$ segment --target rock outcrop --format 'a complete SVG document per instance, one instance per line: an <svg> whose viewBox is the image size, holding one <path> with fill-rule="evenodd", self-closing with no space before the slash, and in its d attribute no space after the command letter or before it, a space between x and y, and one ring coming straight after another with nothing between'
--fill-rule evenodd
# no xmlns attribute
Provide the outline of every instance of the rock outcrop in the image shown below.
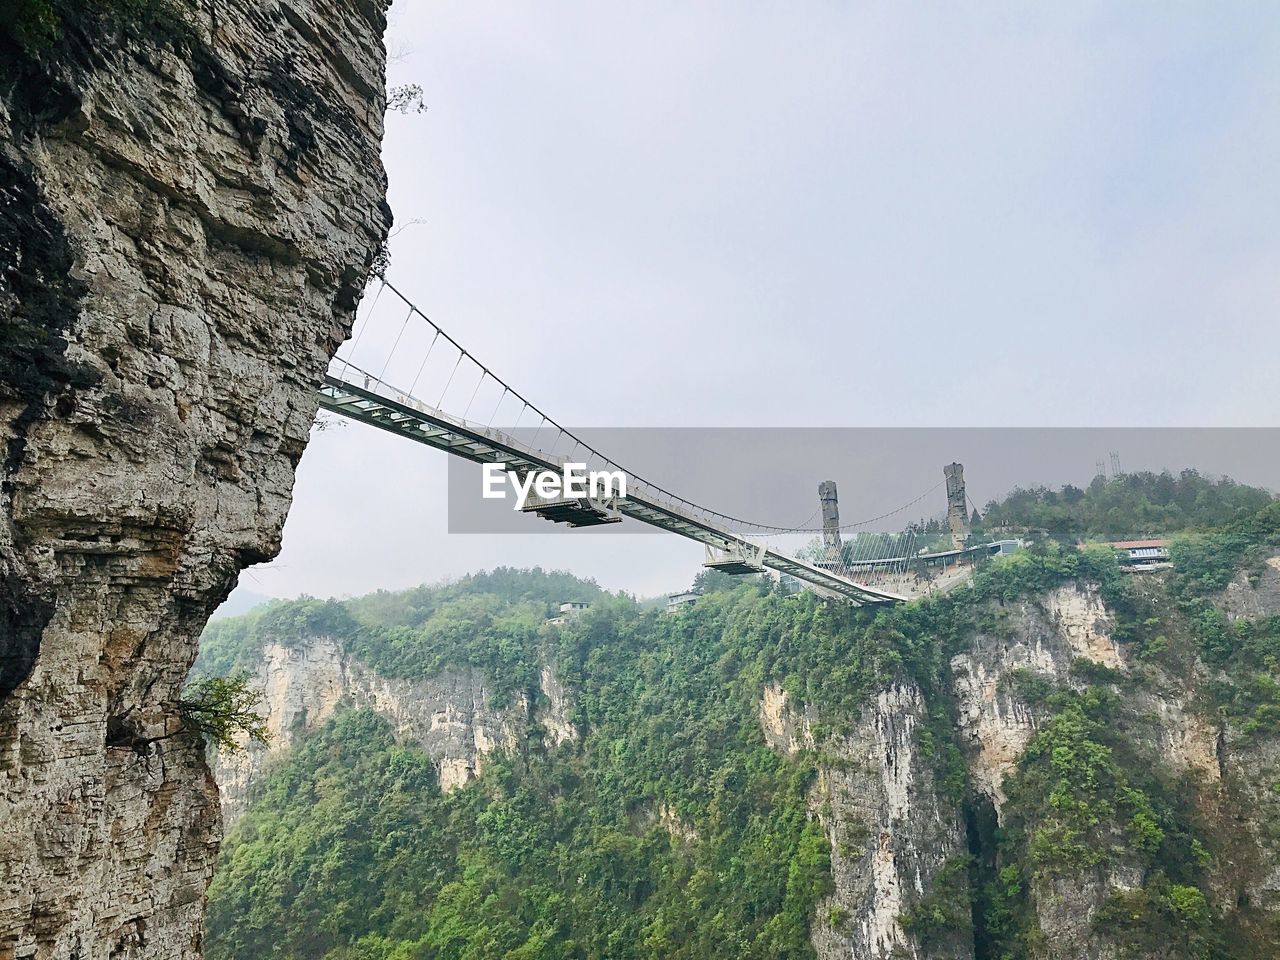
<svg viewBox="0 0 1280 960"><path fill-rule="evenodd" d="M961 916L952 917L944 936L924 944L909 918L922 901L967 903L967 876L955 868L972 857L994 863L993 831L1006 803L1005 782L1038 729L1041 708L1025 699L1019 682L1033 679L1083 690L1081 671L1113 670L1118 682L1142 668L1146 680L1123 687L1127 727L1142 755L1156 758L1165 775L1188 783L1206 822L1224 824L1211 882L1221 903L1242 903L1239 925L1263 924L1280 905L1274 824L1280 797L1271 787L1280 770L1280 748L1273 739L1253 737L1212 723L1199 700L1197 687L1212 678L1202 665L1180 678L1134 664L1113 635L1115 621L1095 587L1069 585L994 608L950 665L956 741L967 761L970 796L965 802L945 798L934 763L922 756L918 735L929 715L919 689L903 681L880 691L848 735L815 735L823 726L811 708L795 709L780 685L765 686L759 705L759 722L767 744L782 753L813 752L820 770L809 800L831 839L833 891L815 914L811 936L819 957L885 960L892 957L943 958L974 956L974 943ZM1145 875L1139 864L1117 855L1105 864L1062 880L1050 874L1034 878L1029 891L1037 925L1054 960L1129 956L1093 922L1114 896L1143 886ZM1269 562L1261 575L1237 578L1220 600L1225 613L1254 619L1280 614L1280 564Z"/></svg>
<svg viewBox="0 0 1280 960"><path fill-rule="evenodd" d="M918 742L919 728L927 722L927 710L919 688L903 682L881 689L849 734L822 741L817 781L810 794L810 805L825 828L831 847L832 893L818 903L810 934L819 960L882 960L893 956L918 960L969 960L973 955L972 935L949 936L925 945L916 934L905 929L900 919L935 886L949 862L961 863L968 852L959 803L944 796L932 761L921 754ZM788 754L817 747L813 733L816 719L810 711L791 711L784 691L772 684L764 689L759 716L767 743Z"/></svg>
<svg viewBox="0 0 1280 960"><path fill-rule="evenodd" d="M1240 617L1255 619L1280 614L1280 556L1273 556L1266 559L1260 572L1242 571L1227 585L1220 604L1227 616L1234 619Z"/></svg>
<svg viewBox="0 0 1280 960"><path fill-rule="evenodd" d="M495 704L483 672L474 668L452 668L433 678L417 680L384 677L343 651L338 640L317 636L296 644L267 643L253 682L262 695L258 711L266 717L270 740L265 746L245 742L243 751L219 754L214 773L221 790L224 818L229 826L243 813L266 767L342 708L369 708L390 721L398 739L418 745L434 762L444 793L460 788L482 774L487 757L496 752L518 752L536 726L545 743L554 746L577 739L578 734L571 721L569 697L550 666L543 667L540 678L542 701L535 705L522 695L503 707Z"/></svg>
<svg viewBox="0 0 1280 960"><path fill-rule="evenodd" d="M1256 740L1213 722L1199 699L1198 687L1213 677L1200 663L1180 677L1146 667L1146 682L1126 684L1122 692L1128 732L1139 752L1160 766L1166 776L1185 780L1206 823L1222 824L1221 850L1210 879L1220 903L1247 902L1266 911L1277 909L1280 873L1266 865L1275 862L1273 850L1259 861L1259 851L1268 851L1270 811L1280 808L1267 771L1280 770L1280 752L1273 740ZM967 755L972 789L991 802L998 817L1005 802L1003 784L1037 730L1037 710L1021 698L1016 681L1019 675L1043 678L1062 686L1083 686L1072 668L1082 662L1127 676L1138 669L1112 637L1113 622L1096 589L1067 586L1002 607L996 631L979 631L950 663L958 715L957 736ZM1037 922L1048 943L1046 956L1059 960L1132 956L1095 927L1094 920L1113 895L1143 886L1144 872L1120 855L1107 864L1067 879L1041 878L1031 885ZM1219 603L1230 614L1258 618L1280 612L1277 564L1272 560L1260 578L1237 577Z"/></svg>
<svg viewBox="0 0 1280 960"><path fill-rule="evenodd" d="M1007 605L999 610L996 631L978 631L966 650L951 659L952 679L958 714L957 735L968 756L970 779L975 793L990 802L998 819L1006 802L1004 783L1036 731L1037 716L1033 707L1022 699L1015 683L1019 676L1042 678L1062 685L1073 686L1072 665L1082 661L1115 670L1125 669L1120 649L1111 636L1113 624L1096 587L1069 585ZM1111 957L1108 945L1097 940L1092 931L1092 919L1114 891L1140 886L1143 877L1120 864L1063 882L1049 877L1035 884L1032 891L1039 927L1050 943L1053 957Z"/></svg>
<svg viewBox="0 0 1280 960"><path fill-rule="evenodd" d="M203 899L220 835L217 793L198 739L180 722L177 700L206 618L233 586L240 568L276 554L293 481L315 411L314 390L330 356L344 337L389 220L379 153L384 95L383 0L226 0L215 5L179 5L185 20L118 27L71 3L54 4L63 19L61 38L37 55L0 36L0 199L0 702L0 956L56 958L195 958L200 952Z"/></svg>
<svg viewBox="0 0 1280 960"><path fill-rule="evenodd" d="M968 877L955 867L964 863L970 852L962 802L944 796L933 759L923 756L917 738L928 717L921 690L905 682L881 689L849 735L815 741L813 731L819 720L810 710L793 711L782 688L771 684L762 691L759 720L767 743L783 752L814 750L821 760L810 803L827 830L832 850L833 893L819 906L811 937L821 959L885 960L891 956L935 960L973 957L973 935L962 930L928 943L902 923L913 907L930 895L951 864L950 882L963 894ZM999 634L978 633L966 651L952 658L952 692L957 708L956 738L966 752L972 789L991 803L997 815L1004 802L1003 782L1035 733L1036 719L1032 708L1018 698L1011 681L1021 670L1066 681L1077 657L1117 668L1122 660L1110 632L1111 621L1096 589L1058 587L1043 597L1023 601L1002 612ZM1071 911L1046 907L1042 923L1071 920ZM1096 903L1081 907L1085 925ZM1099 902L1106 890L1090 891Z"/></svg>
<svg viewBox="0 0 1280 960"><path fill-rule="evenodd" d="M998 815L1005 801L1002 783L1034 734L1036 720L1030 708L1016 694L1012 681L1019 671L1067 682L1073 662L1079 658L1117 669L1121 664L1119 649L1111 637L1111 622L1096 588L1079 588L1073 585L1055 588L1042 598L1026 599L1002 611L1000 633L977 633L968 650L951 658L952 682L958 709L957 735L970 757L970 775L976 789L991 800Z"/></svg>

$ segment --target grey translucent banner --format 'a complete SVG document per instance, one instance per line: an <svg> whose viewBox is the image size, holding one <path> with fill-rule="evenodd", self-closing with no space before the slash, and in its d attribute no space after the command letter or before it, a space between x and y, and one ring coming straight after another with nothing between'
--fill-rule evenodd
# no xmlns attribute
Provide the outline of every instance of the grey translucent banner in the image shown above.
<svg viewBox="0 0 1280 960"><path fill-rule="evenodd" d="M770 535L769 529L820 527L817 487L822 480L837 483L841 525L863 524L866 530L900 530L910 522L944 517L947 504L942 468L952 462L963 463L969 501L980 509L1018 487L1088 485L1097 474L1194 470L1273 490L1280 490L1280 428L761 428L582 428L568 438L522 430L508 432L519 442L592 467L594 459L577 442L601 453L627 474L629 490L659 490L689 505L681 509L715 511L724 527L746 536ZM514 495L485 499L483 467L460 457L450 457L448 472L448 528L450 533L515 534L572 532L576 535L661 532L635 519L576 529L515 508Z"/></svg>

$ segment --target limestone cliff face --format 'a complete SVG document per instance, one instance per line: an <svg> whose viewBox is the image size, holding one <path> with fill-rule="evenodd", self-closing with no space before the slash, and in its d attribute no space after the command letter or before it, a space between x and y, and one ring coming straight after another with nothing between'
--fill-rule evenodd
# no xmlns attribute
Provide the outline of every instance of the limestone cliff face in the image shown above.
<svg viewBox="0 0 1280 960"><path fill-rule="evenodd" d="M958 736L969 757L970 778L975 790L991 801L998 818L1005 803L1003 784L1036 730L1036 717L1031 707L1018 698L1012 679L1019 670L1069 684L1072 663L1081 658L1116 670L1123 666L1119 648L1111 638L1112 621L1096 589L1068 585L1010 605L1002 612L999 633L977 633L967 651L952 658L953 687L958 707ZM1139 886L1142 875L1099 871L1082 881L1074 876L1068 884L1043 883L1033 891L1039 923L1057 957L1109 957L1107 945L1094 942L1090 921L1115 889Z"/></svg>
<svg viewBox="0 0 1280 960"><path fill-rule="evenodd" d="M1016 671L1028 671L1065 682L1076 657L1114 668L1121 667L1120 651L1111 638L1111 621L1096 588L1058 587L1043 597L1021 601L1005 612L1001 635L977 634L967 651L952 658L951 665L959 718L957 734L970 755L971 777L977 790L991 800L998 815L1005 800L1002 784L1033 735L1036 721L1029 707L1017 698L1010 681Z"/></svg>
<svg viewBox="0 0 1280 960"><path fill-rule="evenodd" d="M1250 901L1264 913L1279 906L1275 852L1267 848L1268 824L1280 805L1269 791L1269 770L1280 769L1280 750L1273 741L1256 741L1211 720L1198 699L1198 687L1212 676L1199 664L1186 676L1173 677L1148 667L1147 682L1124 689L1132 734L1145 754L1191 785L1202 817L1225 839L1211 879L1218 902ZM1019 698L1012 680L1016 671L1026 671L1072 686L1072 663L1084 660L1127 674L1139 668L1111 638L1113 622L1095 589L1069 586L1007 606L998 633L979 633L951 663L959 720L956 732L969 758L970 780L975 790L991 801L998 817L1006 800L1002 784L1037 729L1036 710ZM1093 920L1112 895L1143 885L1143 871L1119 858L1106 867L1066 881L1038 880L1032 890L1039 925L1047 940L1047 956L1059 960L1131 956L1095 929ZM1262 580L1252 583L1242 576L1226 592L1221 603L1229 613L1259 617L1280 611L1280 566L1272 562ZM1251 921L1242 915L1237 922L1246 927Z"/></svg>
<svg viewBox="0 0 1280 960"><path fill-rule="evenodd" d="M246 810L252 790L269 764L285 754L302 737L344 707L372 709L390 721L399 739L418 745L435 763L443 792L453 791L481 775L489 754L517 751L537 724L545 742L553 746L576 739L578 734L569 718L569 697L549 666L541 670L541 704L535 705L522 695L505 707L494 706L484 673L473 668L455 668L426 680L387 679L349 655L330 637L316 637L295 645L267 644L254 680L262 695L259 711L266 717L271 738L266 747L250 744L241 752L219 755L214 772L222 794L223 815L229 825Z"/></svg>
<svg viewBox="0 0 1280 960"><path fill-rule="evenodd" d="M823 742L818 779L809 800L827 833L831 848L833 892L818 904L810 935L820 960L880 960L897 957L925 960L967 960L973 956L972 936L926 945L902 926L899 918L933 889L947 863L968 853L959 804L944 798L931 761L920 754L917 732L926 719L926 707L919 688L903 682L880 690L850 734ZM773 685L764 689L760 720L767 742L786 753L815 748L812 713L791 711L784 691Z"/></svg>
<svg viewBox="0 0 1280 960"><path fill-rule="evenodd" d="M1253 737L1226 723L1216 733L1214 756L1217 762L1214 799L1224 828L1224 859L1230 859L1230 868L1216 877L1219 898L1248 904L1245 919L1257 922L1280 916L1280 788L1280 737ZM1241 573L1228 586L1218 604L1231 619L1242 617L1252 620L1280 616L1280 555L1268 558L1259 577ZM1280 921L1272 920L1275 929L1280 936Z"/></svg>
<svg viewBox="0 0 1280 960"><path fill-rule="evenodd" d="M388 221L379 151L383 98L383 0L223 0L215 5L181 5L186 23L136 27L129 36L64 3L62 39L38 57L0 40L0 433L0 956L56 958L194 958L200 953L202 903L220 835L217 796L198 741L180 725L175 704L208 613L228 594L241 567L276 554L296 468L315 412L314 389L330 355L343 338Z"/></svg>
<svg viewBox="0 0 1280 960"><path fill-rule="evenodd" d="M1226 587L1220 605L1228 617L1256 619L1280 613L1280 556L1274 556L1266 559L1261 575L1252 576L1246 572L1242 572Z"/></svg>
<svg viewBox="0 0 1280 960"><path fill-rule="evenodd" d="M834 891L813 917L812 938L819 957L887 960L891 957L945 958L973 956L974 944L959 931L954 940L924 944L903 918L936 888L948 865L970 853L990 857L991 850L975 849L975 811L989 802L998 822L1006 802L1004 784L1038 728L1037 708L1021 699L1015 677L1032 673L1066 686L1081 685L1072 670L1081 660L1125 674L1145 669L1146 682L1124 688L1131 735L1142 740L1142 752L1191 786L1201 815L1221 837L1211 878L1217 902L1249 904L1233 922L1241 928L1263 924L1280 909L1280 841L1273 825L1280 820L1280 797L1272 787L1280 772L1280 747L1274 739L1256 738L1217 723L1207 715L1197 689L1213 677L1202 665L1178 678L1132 662L1113 638L1114 621L1096 588L1069 585L998 608L994 630L977 632L950 663L956 741L966 755L971 796L965 804L945 798L932 763L922 756L917 735L927 715L919 689L902 682L880 691L848 735L814 739L821 718L810 709L796 710L778 685L763 689L758 714L766 742L783 753L813 750L820 763L810 805L826 827L831 844ZM1029 892L1049 959L1078 960L1132 956L1095 927L1094 918L1115 894L1141 886L1145 878L1139 864L1120 857L1071 880L1035 879ZM1231 616L1265 617L1280 614L1280 561L1272 560L1261 577L1239 577L1224 594L1219 605ZM953 875L950 881L962 892L968 880Z"/></svg>

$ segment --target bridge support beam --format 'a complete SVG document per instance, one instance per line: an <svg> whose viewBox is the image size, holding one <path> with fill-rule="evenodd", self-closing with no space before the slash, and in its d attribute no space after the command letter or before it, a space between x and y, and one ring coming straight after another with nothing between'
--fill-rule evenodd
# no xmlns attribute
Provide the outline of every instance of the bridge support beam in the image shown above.
<svg viewBox="0 0 1280 960"><path fill-rule="evenodd" d="M733 575L755 574L765 572L764 560L766 549L763 544L740 543L721 548L708 543L704 547L704 567Z"/></svg>

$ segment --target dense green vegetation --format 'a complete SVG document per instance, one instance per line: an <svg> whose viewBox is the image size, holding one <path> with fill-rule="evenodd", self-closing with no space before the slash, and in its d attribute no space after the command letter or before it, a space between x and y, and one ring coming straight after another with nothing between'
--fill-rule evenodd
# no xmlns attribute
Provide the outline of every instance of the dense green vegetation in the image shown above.
<svg viewBox="0 0 1280 960"><path fill-rule="evenodd" d="M807 957L809 923L842 923L842 916L815 917L815 904L828 885L828 850L805 800L819 756L781 756L765 747L754 710L763 684L781 682L793 701L818 708L820 739L853 723L875 690L897 676L919 683L932 707L918 740L954 802L970 804L964 761L950 734L949 663L976 632L1006 636L1014 604L1064 582L1097 584L1138 667L1123 674L1081 661L1069 684L1026 672L1010 679L1040 718L1036 735L1007 784L1004 828L975 829L973 856L953 858L924 896L907 903L900 922L926 945L973 934L980 959L1036 957L1045 942L1034 911L1035 891L1052 882L1086 883L1117 868L1143 881L1109 900L1094 926L1136 951L1157 944L1173 958L1240 957L1227 918L1234 905L1213 901L1207 877L1223 847L1193 803L1191 786L1163 764L1130 701L1142 685L1185 672L1197 657L1217 670L1204 709L1247 736L1277 732L1280 620L1228 621L1209 600L1280 541L1280 505L1177 539L1175 575L1136 583L1107 548L1075 549L1050 540L984 568L969 587L940 598L873 612L780 593L758 578L699 577L702 600L680 616L668 616L564 575L501 569L454 584L337 603L311 600L272 604L244 618L211 624L197 668L214 675L251 665L264 644L327 634L389 676L424 677L456 663L480 667L493 678L499 698L521 692L536 700L539 664L551 662L571 691L580 741L551 750L533 736L515 756L500 757L477 783L443 797L423 756L395 742L382 720L363 712L342 713L277 768L228 842L211 896L209 958L318 957L339 960L398 958ZM593 608L561 629L542 624L562 599L590 599Z"/></svg>
<svg viewBox="0 0 1280 960"><path fill-rule="evenodd" d="M1086 491L1068 484L1057 491L1046 487L1016 490L1001 502L988 504L977 527L981 532L1008 528L1046 531L1059 539L1121 539L1218 528L1244 516L1255 514L1274 500L1270 492L1226 479L1209 479L1193 470L1183 470L1179 474L1139 472L1106 479L1098 476Z"/></svg>
<svg viewBox="0 0 1280 960"><path fill-rule="evenodd" d="M1248 734L1280 734L1280 617L1229 619L1212 600L1242 568L1255 581L1261 572L1263 560L1280 527L1280 504L1273 504L1265 510L1232 523L1216 532L1178 539L1170 548L1176 566L1168 588L1185 620L1192 626L1197 653L1205 662L1224 671L1211 685L1210 696L1218 712Z"/></svg>
<svg viewBox="0 0 1280 960"><path fill-rule="evenodd" d="M421 957L730 956L781 957L802 955L809 903L822 887L827 862L820 838L803 814L806 769L759 752L737 778L717 777L698 843L688 842L647 821L653 811L625 806L614 813L595 796L596 782L537 756L501 763L474 788L440 796L431 766L419 752L396 745L384 722L365 712L341 715L306 743L275 775L247 822L237 829L211 895L209 957L291 956L345 958Z"/></svg>
<svg viewBox="0 0 1280 960"><path fill-rule="evenodd" d="M792 602L750 583L731 594L716 594L685 618L644 612L626 598L604 598L576 624L527 638L524 624L506 623L505 641L541 644L579 693L575 722L589 733L580 751L530 749L500 762L472 787L442 798L421 761L410 763L375 717L347 713L290 758L228 842L226 862L211 894L209 957L297 956L366 957L807 957L811 907L827 884L828 852L804 802L813 759L787 759L764 747L744 674L723 626L763 663L763 650L779 642L780 610ZM834 633L846 621L807 599L809 631ZM346 639L363 652L380 636L382 627L368 625ZM463 659L493 648L493 638L477 638ZM392 772L403 766L409 787L400 788ZM527 659L524 650L511 653L513 671ZM440 613L435 608L419 624L427 628Z"/></svg>

